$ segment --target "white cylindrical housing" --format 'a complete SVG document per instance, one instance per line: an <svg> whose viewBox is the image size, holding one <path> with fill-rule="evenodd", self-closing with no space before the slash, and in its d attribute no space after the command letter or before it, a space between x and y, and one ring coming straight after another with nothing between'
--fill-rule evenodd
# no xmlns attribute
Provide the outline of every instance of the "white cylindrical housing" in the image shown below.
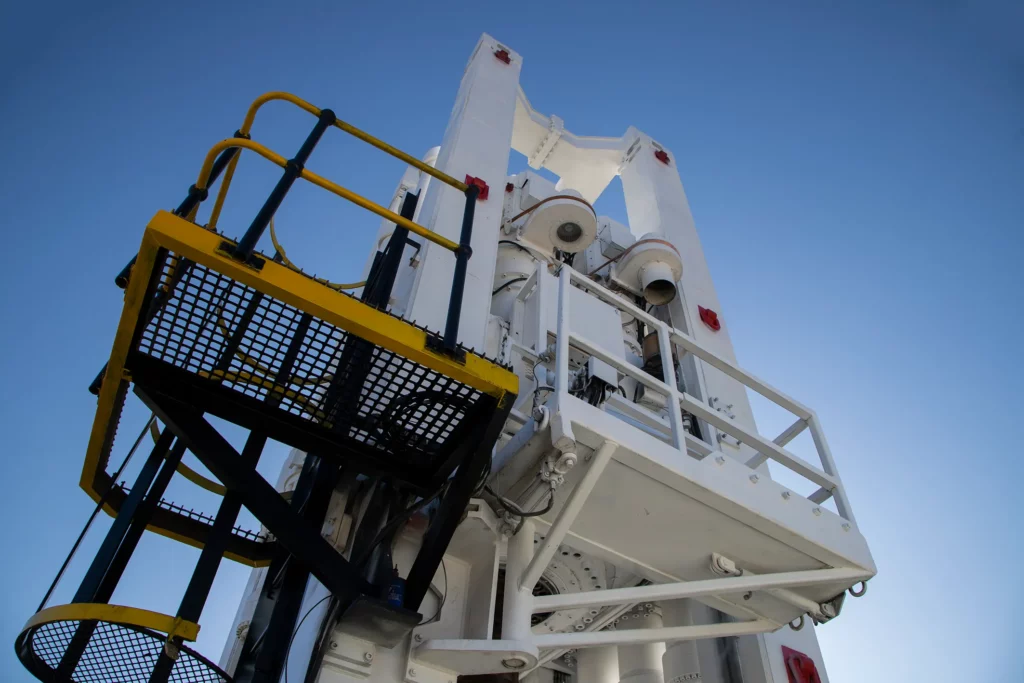
<svg viewBox="0 0 1024 683"><path fill-rule="evenodd" d="M656 234L646 234L623 253L615 267L615 276L631 287L639 289L650 304L661 305L671 302L676 296L678 283L682 275L682 262L678 251L672 244Z"/></svg>
<svg viewBox="0 0 1024 683"><path fill-rule="evenodd" d="M580 683L619 683L619 674L618 651L615 646L603 646L605 647L584 648L577 651L577 658L576 681Z"/></svg>
<svg viewBox="0 0 1024 683"><path fill-rule="evenodd" d="M670 642L666 644L666 650L662 660L665 680L676 682L689 682L702 680L698 656L697 641L693 640ZM665 627L669 627L694 625L689 600L677 600L661 603Z"/></svg>
<svg viewBox="0 0 1024 683"><path fill-rule="evenodd" d="M671 267L663 261L653 261L642 267L639 272L640 284L645 300L654 305L662 305L667 304L674 300L677 294L676 279Z"/></svg>
<svg viewBox="0 0 1024 683"><path fill-rule="evenodd" d="M537 258L523 246L512 240L504 240L498 247L492 298L491 313L501 318L507 322L511 322L515 299L531 273L536 269Z"/></svg>
<svg viewBox="0 0 1024 683"><path fill-rule="evenodd" d="M665 652L665 643L658 642L639 645L622 646L618 647L618 656L620 683L664 683L663 664L662 660ZM662 617L656 610L645 613L632 613L623 618L619 626L619 630L632 629L654 629L663 627Z"/></svg>

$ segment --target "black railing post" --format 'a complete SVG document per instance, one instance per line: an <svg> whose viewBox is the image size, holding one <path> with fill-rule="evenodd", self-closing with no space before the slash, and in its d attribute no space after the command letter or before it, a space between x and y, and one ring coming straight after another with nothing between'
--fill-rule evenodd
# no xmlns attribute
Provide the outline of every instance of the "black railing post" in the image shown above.
<svg viewBox="0 0 1024 683"><path fill-rule="evenodd" d="M172 213L177 216L187 217L198 204L208 196L208 189L198 190L195 185L191 185L187 196ZM241 147L233 147L223 151L214 162L206 187L208 188L216 181L227 166L240 151ZM122 289L126 288L129 280L131 271L136 261L137 256L133 256L131 260L125 265L115 278L115 285ZM249 135L236 131L233 138L250 139Z"/></svg>
<svg viewBox="0 0 1024 683"><path fill-rule="evenodd" d="M309 157L325 131L336 122L336 116L331 109L323 109L316 124L294 158L288 161L283 175L235 248L235 257L242 261L248 260L277 210L296 179L300 176Z"/></svg>
<svg viewBox="0 0 1024 683"><path fill-rule="evenodd" d="M450 353L454 353L458 343L458 334L468 261L472 254L471 242L475 205L481 189L476 185L471 185L465 190L466 200L458 249L455 253L456 261L444 334L444 350Z"/></svg>

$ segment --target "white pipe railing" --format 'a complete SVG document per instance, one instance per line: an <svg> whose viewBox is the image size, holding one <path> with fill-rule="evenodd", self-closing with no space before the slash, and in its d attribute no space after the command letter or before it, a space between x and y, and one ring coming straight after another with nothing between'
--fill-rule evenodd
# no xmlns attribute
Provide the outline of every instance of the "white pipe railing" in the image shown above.
<svg viewBox="0 0 1024 683"><path fill-rule="evenodd" d="M619 373L636 381L652 391L667 397L671 443L682 452L692 452L698 459L717 449L685 431L682 416L683 410L703 420L722 432L753 448L758 453L745 464L753 469L770 459L821 487L809 498L819 504L831 497L835 499L839 515L854 524L853 514L817 416L812 410L727 360L699 345L694 338L660 320L571 268L563 266L559 272L558 307L555 352L556 393L566 394L569 387L568 359L570 346L611 366ZM698 358L795 415L797 420L772 441L745 427L691 395L678 389L672 353L673 345ZM590 293L611 306L640 320L657 332L665 381L660 380L627 363L618 355L573 332L569 323L570 288L574 285ZM821 467L810 464L786 450L785 445L806 429L810 430ZM538 344L546 343L543 297L538 297ZM539 289L542 278L539 270L530 279ZM525 296L529 288L524 286L520 296Z"/></svg>

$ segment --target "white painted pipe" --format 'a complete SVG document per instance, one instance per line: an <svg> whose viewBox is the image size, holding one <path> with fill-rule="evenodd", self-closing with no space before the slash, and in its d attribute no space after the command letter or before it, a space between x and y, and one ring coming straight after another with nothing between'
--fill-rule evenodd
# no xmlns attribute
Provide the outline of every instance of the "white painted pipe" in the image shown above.
<svg viewBox="0 0 1024 683"><path fill-rule="evenodd" d="M618 653L620 683L664 683L663 665L662 661L665 651L665 642L647 642L638 644L619 646ZM658 630L663 627L662 616L658 613L653 611L645 614L633 612L619 622L628 628L640 630Z"/></svg>
<svg viewBox="0 0 1024 683"><path fill-rule="evenodd" d="M642 643L711 638L757 634L778 630L782 626L769 620L748 621L694 626L670 627L655 629L617 629L608 631L557 633L535 635L532 639L533 644L542 650L553 649L586 648L608 645L626 645Z"/></svg>
<svg viewBox="0 0 1024 683"><path fill-rule="evenodd" d="M618 649L610 646L583 649L577 655L576 679L577 683L619 683Z"/></svg>
<svg viewBox="0 0 1024 683"><path fill-rule="evenodd" d="M503 640L519 640L526 641L531 638L532 589L520 589L520 583L515 577L521 576L532 559L534 554L535 527L531 520L525 519L518 533L509 538L506 566L506 578L504 586L502 625L501 635Z"/></svg>
<svg viewBox="0 0 1024 683"><path fill-rule="evenodd" d="M662 660L665 681L678 682L701 681L701 673L698 655L697 644L694 639L684 641L671 641L666 644L666 650ZM669 627L692 626L694 621L690 608L691 600L678 600L661 603L664 624Z"/></svg>

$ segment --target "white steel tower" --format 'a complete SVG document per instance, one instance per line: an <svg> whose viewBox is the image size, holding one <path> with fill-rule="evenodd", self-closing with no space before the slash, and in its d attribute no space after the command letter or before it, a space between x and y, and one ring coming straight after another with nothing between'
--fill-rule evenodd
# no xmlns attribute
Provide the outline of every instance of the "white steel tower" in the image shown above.
<svg viewBox="0 0 1024 683"><path fill-rule="evenodd" d="M459 341L513 368L520 380L519 396L493 453L490 474L459 525L419 612L425 620L395 643L327 609L329 590L311 579L302 603L304 618L292 640L286 669L289 680L325 683L442 683L515 680L590 683L775 683L828 680L813 626L838 617L845 595L876 572L815 412L738 366L672 151L631 126L619 139L571 134L561 118L535 111L519 84L523 57L486 34L472 51L443 140L423 160L456 179L472 174L483 191L475 212ZM424 240L406 245L389 303L389 312L431 330L444 329L448 301L437 285L451 282L456 261L446 249ZM421 170L410 167L394 193L393 211L415 196L414 221L457 242L465 203ZM348 548L366 503L355 485L335 497L324 534L340 552ZM403 527L390 551L399 576L405 576L420 546L432 505L424 505ZM793 414L793 424L779 435L760 435L746 393L752 390ZM255 570L220 665L231 673L266 570ZM617 174L622 180L629 225L596 214L593 204ZM812 495L802 496L771 479L768 460L816 485ZM810 464L785 449L803 430L810 431L820 462ZM546 169L560 179L555 184L533 170L509 175L510 150L525 154L532 169ZM383 246L395 225L384 219L377 243ZM288 466L297 472L304 455L297 451Z"/></svg>

